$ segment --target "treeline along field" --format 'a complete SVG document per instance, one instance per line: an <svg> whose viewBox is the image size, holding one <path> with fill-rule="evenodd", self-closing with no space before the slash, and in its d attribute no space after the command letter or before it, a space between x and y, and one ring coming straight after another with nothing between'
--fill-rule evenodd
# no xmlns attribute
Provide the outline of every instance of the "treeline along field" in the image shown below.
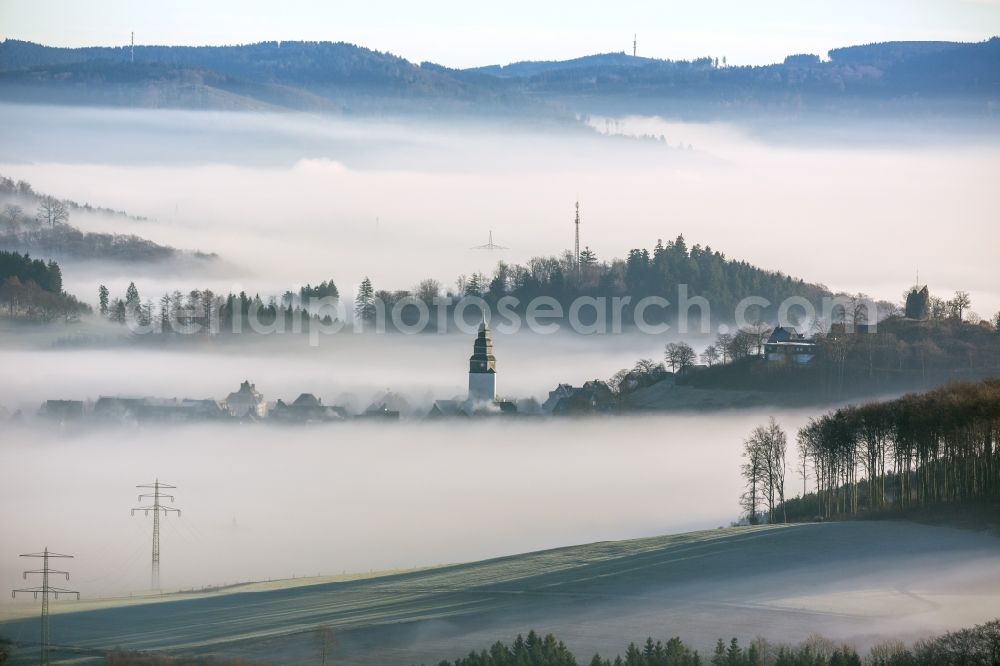
<svg viewBox="0 0 1000 666"><path fill-rule="evenodd" d="M845 407L812 420L797 433L802 472L811 465L816 481L816 492L785 503L789 520L818 516L856 515L871 510L902 510L946 504L981 504L995 507L1000 497L1000 452L996 443L1000 427L1000 380L993 379L977 383L953 383L927 393L906 395L896 400Z"/></svg>

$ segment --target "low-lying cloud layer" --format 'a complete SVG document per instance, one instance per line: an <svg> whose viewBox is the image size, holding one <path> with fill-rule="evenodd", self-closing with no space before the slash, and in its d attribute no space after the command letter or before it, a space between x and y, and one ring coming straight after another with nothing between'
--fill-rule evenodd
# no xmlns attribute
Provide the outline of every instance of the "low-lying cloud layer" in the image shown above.
<svg viewBox="0 0 1000 666"><path fill-rule="evenodd" d="M499 260L522 262L535 255L559 253L572 245L573 201L582 201L582 243L606 260L684 233L690 244L710 245L732 256L839 289L895 300L917 275L942 297L962 288L973 295L973 309L986 315L1000 309L997 274L990 249L998 243L992 176L1000 154L995 138L941 134L922 138L913 128L877 131L840 120L832 140L825 127L768 128L769 143L729 126L670 123L645 117L592 123L608 137L576 127L412 120L376 121L305 116L45 108L1 106L4 126L31 126L29 131L9 136L0 154L0 172L30 181L40 190L156 218L147 224L95 219L75 220L84 227L140 234L171 245L217 252L242 268L230 275L149 277L143 269L103 271L112 291L123 291L130 278L152 296L166 289L204 287L278 293L300 283L333 278L350 294L367 274L379 289L409 288L426 276L450 285L458 275L491 268ZM102 270L67 272L66 285L91 299ZM485 242L489 232L510 250L493 253L468 249ZM665 142L633 137L663 135Z"/></svg>
<svg viewBox="0 0 1000 666"><path fill-rule="evenodd" d="M146 589L149 579L150 517L128 515L136 500L135 485L159 479L177 486L175 504L184 514L162 520L162 581L166 589L308 575L364 571L465 561L562 545L667 533L728 524L738 513L742 438L762 419L754 412L715 414L710 423L695 415L547 422L496 422L378 425L351 424L296 428L253 426L127 427L77 431L5 426L0 466L10 473L0 492L0 518L5 544L22 553L46 547L75 555L72 584L89 597ZM8 558L0 562L0 580L14 580L20 561ZM794 429L806 421L805 412L783 413L782 424ZM797 481L789 474L789 491Z"/></svg>

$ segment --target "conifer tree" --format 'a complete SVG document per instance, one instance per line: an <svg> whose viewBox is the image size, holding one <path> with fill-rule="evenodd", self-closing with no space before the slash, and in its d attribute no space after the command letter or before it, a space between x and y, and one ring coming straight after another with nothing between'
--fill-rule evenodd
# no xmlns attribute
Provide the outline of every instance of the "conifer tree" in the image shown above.
<svg viewBox="0 0 1000 666"><path fill-rule="evenodd" d="M47 263L48 275L48 283L47 290L57 294L61 293L63 288L62 281L62 274L59 266L55 261L51 260Z"/></svg>
<svg viewBox="0 0 1000 666"><path fill-rule="evenodd" d="M101 315L106 316L108 315L109 296L109 291L106 286L102 284L99 287L98 293L99 299L99 308Z"/></svg>
<svg viewBox="0 0 1000 666"><path fill-rule="evenodd" d="M128 308L136 308L140 303L140 298L138 290L133 281L130 283L126 291L125 303Z"/></svg>
<svg viewBox="0 0 1000 666"><path fill-rule="evenodd" d="M375 320L376 314L375 300L374 291L371 280L366 276L360 285L355 303L355 314L362 322L370 322Z"/></svg>

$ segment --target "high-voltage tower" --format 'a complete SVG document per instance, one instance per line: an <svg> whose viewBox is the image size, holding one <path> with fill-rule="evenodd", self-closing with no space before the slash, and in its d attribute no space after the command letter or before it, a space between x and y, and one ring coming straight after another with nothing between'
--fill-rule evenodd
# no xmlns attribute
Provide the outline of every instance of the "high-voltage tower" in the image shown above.
<svg viewBox="0 0 1000 666"><path fill-rule="evenodd" d="M472 247L471 249L482 250L499 250L510 249L506 247L495 243L494 244L492 236L492 232L490 229L489 234L489 239L487 244Z"/></svg>
<svg viewBox="0 0 1000 666"><path fill-rule="evenodd" d="M73 594L79 599L79 592L51 586L49 582L50 574L64 575L69 581L69 573L65 571L49 569L49 560L53 558L72 558L73 556L49 552L47 547L40 553L21 554L20 557L43 558L43 565L42 569L25 571L23 575L25 580L31 575L39 574L43 577L41 586L32 588L16 589L12 591L12 597L16 598L17 593L32 593L35 599L41 594L42 602L40 644L40 665L47 666L49 662L49 647L50 641L49 618L49 599L50 595L57 599L60 594Z"/></svg>
<svg viewBox="0 0 1000 666"><path fill-rule="evenodd" d="M160 557L160 532L159 528L161 511L164 516L174 511L180 516L180 510L162 503L161 499L167 499L171 502L175 501L173 496L161 493L161 489L175 489L176 486L159 482L157 478L153 484L146 484L135 486L141 489L153 489L154 493L146 493L138 495L138 502L150 499L154 500L152 504L133 508L130 514L134 516L136 511L143 511L147 517L152 510L153 517L151 584L151 589L160 590L160 577L159 573Z"/></svg>

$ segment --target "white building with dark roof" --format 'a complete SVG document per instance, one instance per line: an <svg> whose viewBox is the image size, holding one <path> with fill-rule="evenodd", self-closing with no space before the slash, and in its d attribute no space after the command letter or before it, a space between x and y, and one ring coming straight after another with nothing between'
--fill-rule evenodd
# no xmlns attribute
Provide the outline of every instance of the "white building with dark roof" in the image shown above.
<svg viewBox="0 0 1000 666"><path fill-rule="evenodd" d="M230 393L224 401L225 405L231 416L239 418L249 416L263 418L267 412L267 405L262 394L256 390L255 385L246 380L241 385L238 391Z"/></svg>
<svg viewBox="0 0 1000 666"><path fill-rule="evenodd" d="M764 355L766 360L770 362L784 362L800 364L809 364L815 356L817 347L815 343L806 339L792 327L779 327L774 329L764 346Z"/></svg>

